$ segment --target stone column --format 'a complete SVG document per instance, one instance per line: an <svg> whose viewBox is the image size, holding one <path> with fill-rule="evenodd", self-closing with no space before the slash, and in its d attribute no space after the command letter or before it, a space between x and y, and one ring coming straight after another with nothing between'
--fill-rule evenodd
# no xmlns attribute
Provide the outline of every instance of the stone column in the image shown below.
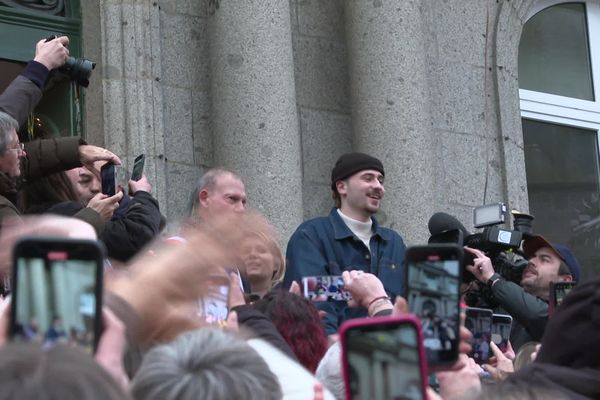
<svg viewBox="0 0 600 400"><path fill-rule="evenodd" d="M301 155L296 103L289 0L246 0L242 1L221 1L209 2L209 25L212 119L215 164L231 169L240 174L245 182L250 206L259 209L278 227L283 239L287 240L302 219L302 200Z"/></svg>
<svg viewBox="0 0 600 400"><path fill-rule="evenodd" d="M162 90L159 83L161 75L161 60L159 11L158 2L151 2L135 0L103 0L100 2L102 39L104 143L106 147L121 157L124 169L130 173L134 157L143 152L146 156L145 173L153 186L153 194L159 201L163 214L166 210L164 145L163 132L163 105Z"/></svg>
<svg viewBox="0 0 600 400"><path fill-rule="evenodd" d="M433 162L435 151L432 147L431 126L428 104L428 93L426 51L427 32L424 28L419 2L377 0L373 1L351 0L346 3L345 13L350 69L350 77L353 136L353 146L355 150L365 152L381 159L386 171L386 193L382 209L378 216L380 222L400 232L408 243L424 242L428 238L427 221L434 211Z"/></svg>

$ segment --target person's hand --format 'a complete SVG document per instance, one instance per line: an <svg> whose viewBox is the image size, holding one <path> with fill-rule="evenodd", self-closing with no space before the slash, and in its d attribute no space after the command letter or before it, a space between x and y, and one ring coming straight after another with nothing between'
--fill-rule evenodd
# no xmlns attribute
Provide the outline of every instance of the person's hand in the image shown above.
<svg viewBox="0 0 600 400"><path fill-rule="evenodd" d="M60 67L64 65L69 54L68 46L69 40L67 36L62 36L47 42L45 39L40 40L36 45L34 61L38 62L44 65L49 71Z"/></svg>
<svg viewBox="0 0 600 400"><path fill-rule="evenodd" d="M501 381L507 378L510 374L514 372L514 368L512 360L503 353L493 341L490 342L490 347L493 352L494 357L490 358L489 363L483 365L483 369L489 372L492 377L495 381ZM514 352L511 347L513 359L514 359Z"/></svg>
<svg viewBox="0 0 600 400"><path fill-rule="evenodd" d="M151 193L152 187L147 178L144 174L138 181L130 180L129 179L128 183L131 194L135 194L136 192L141 191Z"/></svg>
<svg viewBox="0 0 600 400"><path fill-rule="evenodd" d="M0 230L0 278L10 274L12 267L12 254L15 243L21 238L25 236L45 236L84 239L97 240L95 229L88 223L79 219L49 214L43 214L38 216L24 216L21 218L3 218Z"/></svg>
<svg viewBox="0 0 600 400"><path fill-rule="evenodd" d="M228 308L231 309L237 306L243 305L247 304L244 297L244 293L240 285L240 279L237 273L231 272L229 274L229 289L228 304Z"/></svg>
<svg viewBox="0 0 600 400"><path fill-rule="evenodd" d="M463 399L474 393L479 393L481 389L480 374L482 370L480 366L471 358L463 354L459 354L459 362L464 366L456 371L450 371L440 372L436 374L439 384L441 397L445 400Z"/></svg>
<svg viewBox="0 0 600 400"><path fill-rule="evenodd" d="M406 314L409 313L409 308L406 299L401 296L397 296L395 300L395 301L392 312L392 316L401 316Z"/></svg>
<svg viewBox="0 0 600 400"><path fill-rule="evenodd" d="M289 289L289 293L294 294L300 296L302 296L302 292L300 286L296 281L292 281L292 282Z"/></svg>
<svg viewBox="0 0 600 400"><path fill-rule="evenodd" d="M348 303L350 307L357 307L368 308L372 301L377 298L387 296L382 283L375 275L358 270L354 270L350 271L345 271L341 274L344 281L344 289L352 294L352 298Z"/></svg>
<svg viewBox="0 0 600 400"><path fill-rule="evenodd" d="M490 279L495 272L493 266L489 257L488 257L480 250L464 246L464 249L475 256L474 261L474 265L470 265L466 266L467 270L473 274L479 282L486 283Z"/></svg>
<svg viewBox="0 0 600 400"><path fill-rule="evenodd" d="M129 379L125 371L123 363L123 356L126 344L125 331L125 326L122 321L117 318L111 310L107 308L103 308L102 313L104 330L98 344L98 348L94 358L113 378L121 387L121 388L127 392L129 383Z"/></svg>
<svg viewBox="0 0 600 400"><path fill-rule="evenodd" d="M123 192L119 191L114 195L110 197L102 193L96 194L88 203L87 207L92 209L98 213L105 221L109 221L112 217L115 210L119 207L119 203L123 196Z"/></svg>
<svg viewBox="0 0 600 400"><path fill-rule="evenodd" d="M116 165L121 165L121 160L114 154L108 150L97 146L89 145L79 145L79 157L82 164L84 166L93 173L98 176L98 170L94 166L94 162L99 161L107 161L112 163Z"/></svg>

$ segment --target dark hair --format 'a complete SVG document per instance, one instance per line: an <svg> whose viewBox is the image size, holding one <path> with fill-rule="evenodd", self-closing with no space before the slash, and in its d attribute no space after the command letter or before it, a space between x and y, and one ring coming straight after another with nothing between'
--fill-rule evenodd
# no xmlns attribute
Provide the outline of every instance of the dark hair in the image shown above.
<svg viewBox="0 0 600 400"><path fill-rule="evenodd" d="M285 340L291 347L301 364L314 374L320 361L327 350L327 340L325 331L321 323L317 308L309 301L302 297L283 290L277 290L268 294L262 299L254 303L255 307L269 317Z"/></svg>
<svg viewBox="0 0 600 400"><path fill-rule="evenodd" d="M558 275L573 275L570 268L569 267L562 259L560 259L560 263L558 271Z"/></svg>
<svg viewBox="0 0 600 400"><path fill-rule="evenodd" d="M29 214L34 214L43 213L53 205L64 202L80 202L77 194L70 180L64 171L56 173L26 183L21 189L20 194L20 206L23 212Z"/></svg>
<svg viewBox="0 0 600 400"><path fill-rule="evenodd" d="M42 398L48 400L122 400L129 399L128 395L120 388L110 375L87 354L78 349L59 344L48 350L43 350L40 345L28 343L10 343L0 350L0 400L7 400L18 399L25 400Z"/></svg>
<svg viewBox="0 0 600 400"><path fill-rule="evenodd" d="M332 191L332 196L334 203L334 207L337 208L341 208L341 198L337 190L333 190L335 191Z"/></svg>

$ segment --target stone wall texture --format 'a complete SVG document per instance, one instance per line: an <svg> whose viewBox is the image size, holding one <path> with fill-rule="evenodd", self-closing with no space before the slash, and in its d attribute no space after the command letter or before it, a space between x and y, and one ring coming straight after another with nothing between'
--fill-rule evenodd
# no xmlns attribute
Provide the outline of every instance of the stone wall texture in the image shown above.
<svg viewBox="0 0 600 400"><path fill-rule="evenodd" d="M234 0L101 0L99 6L83 4L84 23L92 29L85 50L101 54L101 85L91 88L87 117L91 140L104 144L131 162L137 153L146 152L149 162L148 174L172 228L184 213L189 195L201 173L211 166L222 166L238 172L246 182L250 205L264 212L279 229L283 245L301 220L327 213L331 206L330 172L338 156L349 151L365 151L382 159L386 169L386 193L379 219L400 232L408 244L422 243L428 238L427 221L432 212L444 211L455 215L472 229L472 207L499 201L526 212L528 207L518 93L517 56L520 31L533 0Z"/></svg>

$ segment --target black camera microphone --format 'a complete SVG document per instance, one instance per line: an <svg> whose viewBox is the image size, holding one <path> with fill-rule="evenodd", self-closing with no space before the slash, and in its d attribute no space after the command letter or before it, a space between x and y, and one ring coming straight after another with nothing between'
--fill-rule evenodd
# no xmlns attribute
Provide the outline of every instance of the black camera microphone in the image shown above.
<svg viewBox="0 0 600 400"><path fill-rule="evenodd" d="M445 232L458 230L463 233L463 239L470 235L470 234L464 226L458 219L453 216L443 212L437 212L429 219L428 226L431 236L436 236Z"/></svg>

